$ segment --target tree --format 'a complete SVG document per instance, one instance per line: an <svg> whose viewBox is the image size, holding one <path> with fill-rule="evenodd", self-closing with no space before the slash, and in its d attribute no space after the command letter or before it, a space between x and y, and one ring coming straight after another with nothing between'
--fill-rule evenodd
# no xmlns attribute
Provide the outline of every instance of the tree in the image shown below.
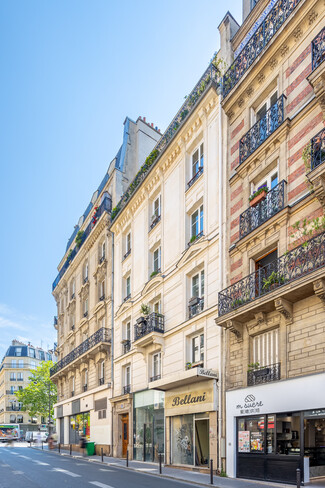
<svg viewBox="0 0 325 488"><path fill-rule="evenodd" d="M57 387L50 379L50 369L53 365L53 361L43 361L32 373L29 377L29 382L28 386L21 390L15 392L18 401L22 403L22 409L28 412L31 417L36 416L41 416L48 417L50 411L50 417L53 418L54 414L53 406L57 399Z"/></svg>

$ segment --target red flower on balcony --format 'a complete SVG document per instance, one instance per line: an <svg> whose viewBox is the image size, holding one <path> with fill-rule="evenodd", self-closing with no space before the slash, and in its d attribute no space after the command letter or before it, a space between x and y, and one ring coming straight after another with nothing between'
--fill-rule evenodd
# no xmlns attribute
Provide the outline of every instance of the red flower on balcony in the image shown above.
<svg viewBox="0 0 325 488"><path fill-rule="evenodd" d="M92 218L92 224L95 225L98 219L98 217L99 209L97 205L94 209L95 210L93 215Z"/></svg>

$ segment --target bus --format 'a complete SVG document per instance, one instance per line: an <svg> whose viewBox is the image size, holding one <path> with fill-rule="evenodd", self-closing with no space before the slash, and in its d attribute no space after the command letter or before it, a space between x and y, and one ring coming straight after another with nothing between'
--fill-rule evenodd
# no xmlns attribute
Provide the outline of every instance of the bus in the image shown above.
<svg viewBox="0 0 325 488"><path fill-rule="evenodd" d="M16 440L20 439L20 429L19 424L0 424L0 442L7 442L12 440Z"/></svg>

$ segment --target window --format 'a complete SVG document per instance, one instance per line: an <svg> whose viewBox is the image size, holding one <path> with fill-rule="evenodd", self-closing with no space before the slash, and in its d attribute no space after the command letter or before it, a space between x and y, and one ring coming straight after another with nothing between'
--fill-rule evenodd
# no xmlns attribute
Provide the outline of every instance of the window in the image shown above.
<svg viewBox="0 0 325 488"><path fill-rule="evenodd" d="M35 349L31 348L29 348L29 357L34 358L36 358Z"/></svg>
<svg viewBox="0 0 325 488"><path fill-rule="evenodd" d="M155 302L154 301L153 308L153 312L156 313L160 314L161 312L161 301L159 300Z"/></svg>
<svg viewBox="0 0 325 488"><path fill-rule="evenodd" d="M23 373L19 372L17 374L17 380L19 381L23 381Z"/></svg>
<svg viewBox="0 0 325 488"><path fill-rule="evenodd" d="M105 258L105 241L104 241L101 246L101 260L104 260Z"/></svg>
<svg viewBox="0 0 325 488"><path fill-rule="evenodd" d="M191 216L191 239L193 239L200 235L203 231L203 205L201 205Z"/></svg>
<svg viewBox="0 0 325 488"><path fill-rule="evenodd" d="M99 364L98 370L99 378L99 385L103 385L104 384L105 372L105 362L103 361L102 360Z"/></svg>
<svg viewBox="0 0 325 488"><path fill-rule="evenodd" d="M201 271L201 272L197 274L192 277L192 288L191 286L192 292L192 297L197 297L202 298L204 295L204 270Z"/></svg>
<svg viewBox="0 0 325 488"><path fill-rule="evenodd" d="M24 361L23 360L19 360L18 363L18 368L23 368L24 366Z"/></svg>
<svg viewBox="0 0 325 488"><path fill-rule="evenodd" d="M30 364L31 369L35 369L36 367L36 361L31 361Z"/></svg>
<svg viewBox="0 0 325 488"><path fill-rule="evenodd" d="M131 322L127 322L125 327L125 331L126 335L125 334L126 340L131 341Z"/></svg>
<svg viewBox="0 0 325 488"><path fill-rule="evenodd" d="M131 279L129 275L126 279L126 292L125 299L126 299L130 298L131 294Z"/></svg>
<svg viewBox="0 0 325 488"><path fill-rule="evenodd" d="M16 379L16 373L10 373L10 381L15 381Z"/></svg>
<svg viewBox="0 0 325 488"><path fill-rule="evenodd" d="M86 262L84 268L84 272L83 276L84 278L84 282L85 284L88 280L89 267L88 262Z"/></svg>
<svg viewBox="0 0 325 488"><path fill-rule="evenodd" d="M87 317L88 315L88 299L87 297L84 301L84 308L83 306L84 317Z"/></svg>
<svg viewBox="0 0 325 488"><path fill-rule="evenodd" d="M71 284L71 299L75 298L75 280L73 280Z"/></svg>
<svg viewBox="0 0 325 488"><path fill-rule="evenodd" d="M274 187L278 185L278 172L277 170L273 170L255 185L252 185L252 194L256 191L263 187L269 188L267 189L271 191Z"/></svg>
<svg viewBox="0 0 325 488"><path fill-rule="evenodd" d="M104 300L105 296L105 280L104 280L100 282L99 287L99 299L100 301Z"/></svg>
<svg viewBox="0 0 325 488"><path fill-rule="evenodd" d="M23 416L21 415L17 415L17 423L23 423Z"/></svg>
<svg viewBox="0 0 325 488"><path fill-rule="evenodd" d="M71 330L74 330L75 328L75 318L74 314L71 315L70 324Z"/></svg>
<svg viewBox="0 0 325 488"><path fill-rule="evenodd" d="M11 422L15 423L16 421L16 416L14 415L10 415L10 422Z"/></svg>
<svg viewBox="0 0 325 488"><path fill-rule="evenodd" d="M203 363L204 361L204 334L201 334L191 338L191 362L194 363Z"/></svg>
<svg viewBox="0 0 325 488"><path fill-rule="evenodd" d="M161 216L161 197L159 194L158 198L155 199L153 203L153 216L156 217L156 218Z"/></svg>
<svg viewBox="0 0 325 488"><path fill-rule="evenodd" d="M15 350L15 356L19 357L20 355L21 357L22 349L21 347L20 347L16 347Z"/></svg>
<svg viewBox="0 0 325 488"><path fill-rule="evenodd" d="M161 352L153 354L152 359L152 374L151 381L154 381L160 379L161 375Z"/></svg>
<svg viewBox="0 0 325 488"><path fill-rule="evenodd" d="M125 386L129 386L131 383L131 368L130 366L126 366L125 369L124 380L124 384Z"/></svg>
<svg viewBox="0 0 325 488"><path fill-rule="evenodd" d="M192 178L201 170L203 169L204 154L203 149L203 142L194 152L192 156Z"/></svg>
<svg viewBox="0 0 325 488"><path fill-rule="evenodd" d="M74 396L75 390L75 377L72 377L71 380L71 396Z"/></svg>
<svg viewBox="0 0 325 488"><path fill-rule="evenodd" d="M275 329L258 335L252 338L252 361L255 365L257 362L259 367L267 366L275 364L279 362L278 342L278 329Z"/></svg>
<svg viewBox="0 0 325 488"><path fill-rule="evenodd" d="M17 361L15 360L11 360L11 366L12 368L16 368L17 366Z"/></svg>
<svg viewBox="0 0 325 488"><path fill-rule="evenodd" d="M15 390L16 392L16 387L15 386L11 386L10 389L10 393L13 394L14 394Z"/></svg>
<svg viewBox="0 0 325 488"><path fill-rule="evenodd" d="M131 233L129 232L126 236L126 253L129 253L131 250Z"/></svg>
<svg viewBox="0 0 325 488"><path fill-rule="evenodd" d="M161 247L160 247L156 249L153 254L153 272L156 273L160 272L161 266Z"/></svg>
<svg viewBox="0 0 325 488"><path fill-rule="evenodd" d="M255 112L255 121L257 122L265 117L267 110L273 106L277 101L278 98L277 91L274 91L266 100L260 105L258 107Z"/></svg>
<svg viewBox="0 0 325 488"><path fill-rule="evenodd" d="M88 371L86 368L83 373L83 387L84 391L87 391L88 387Z"/></svg>
<svg viewBox="0 0 325 488"><path fill-rule="evenodd" d="M39 353L39 359L43 361L45 360L45 356L44 351L38 351Z"/></svg>

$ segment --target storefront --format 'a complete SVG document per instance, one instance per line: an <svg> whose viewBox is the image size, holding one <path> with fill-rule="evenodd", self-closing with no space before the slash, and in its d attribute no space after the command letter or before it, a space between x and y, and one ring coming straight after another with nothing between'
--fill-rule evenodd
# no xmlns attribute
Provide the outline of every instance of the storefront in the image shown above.
<svg viewBox="0 0 325 488"><path fill-rule="evenodd" d="M133 458L136 460L158 462L160 453L164 454L164 438L165 434L164 421L164 392L153 390L147 390L134 394L133 403L134 408L133 415Z"/></svg>
<svg viewBox="0 0 325 488"><path fill-rule="evenodd" d="M90 440L90 412L86 412L70 416L69 444L79 444L81 438L85 436L87 440Z"/></svg>
<svg viewBox="0 0 325 488"><path fill-rule="evenodd" d="M227 474L232 477L237 477L262 480L295 483L296 479L296 469L301 468L305 483L311 478L325 475L325 374L321 374L293 379L232 391L226 393L227 417Z"/></svg>
<svg viewBox="0 0 325 488"><path fill-rule="evenodd" d="M206 381L202 381L166 391L165 398L165 404L167 455L167 463L174 465L195 466L208 467L210 458L217 462L217 393L215 380L207 379Z"/></svg>

